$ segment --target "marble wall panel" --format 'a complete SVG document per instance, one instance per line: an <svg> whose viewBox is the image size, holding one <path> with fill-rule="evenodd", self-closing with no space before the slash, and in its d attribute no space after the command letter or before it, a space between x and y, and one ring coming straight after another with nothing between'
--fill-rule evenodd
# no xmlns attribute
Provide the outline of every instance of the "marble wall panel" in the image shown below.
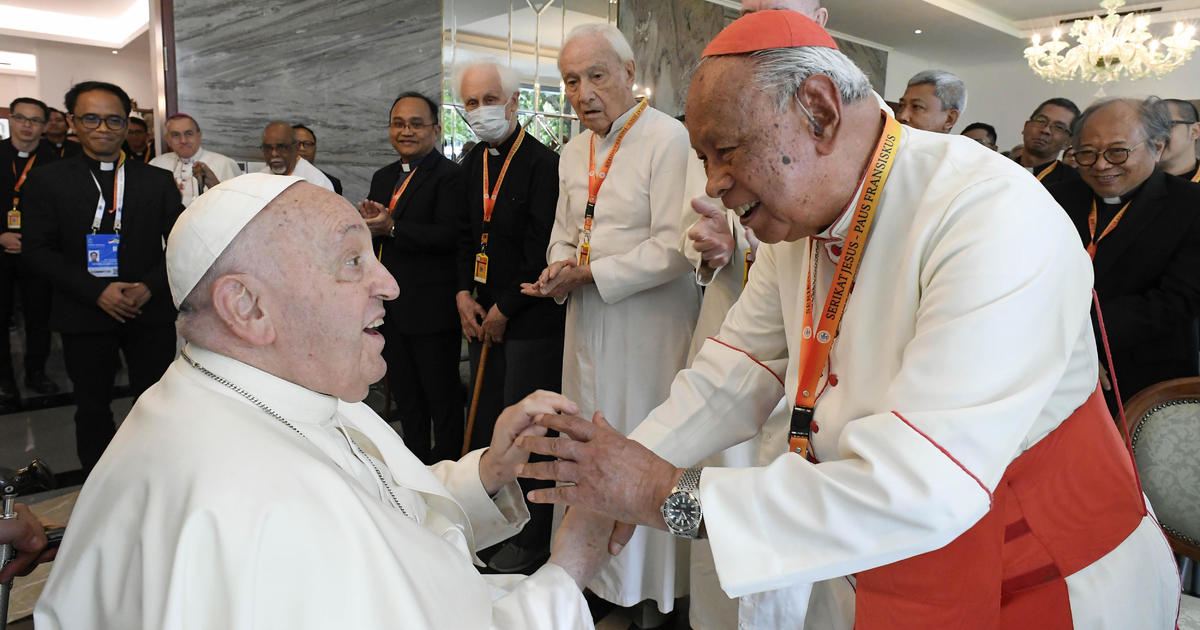
<svg viewBox="0 0 1200 630"><path fill-rule="evenodd" d="M873 88L878 94L883 95L885 87L888 54L885 50L835 37L833 38L841 51L866 74Z"/></svg>
<svg viewBox="0 0 1200 630"><path fill-rule="evenodd" d="M442 0L254 0L174 0L179 110L195 117L202 125L205 146L239 160L263 161L258 148L265 123L278 119L313 127L318 137L317 166L342 180L346 197L354 202L365 197L372 172L397 158L387 139L386 124L389 105L400 91L416 90L440 100L442 69L441 40Z"/></svg>
<svg viewBox="0 0 1200 630"><path fill-rule="evenodd" d="M618 26L629 42L634 52L639 84L651 86L653 107L674 116L684 113L687 88L693 70L705 45L726 25L725 11L721 6L702 0L622 0L619 5Z"/></svg>

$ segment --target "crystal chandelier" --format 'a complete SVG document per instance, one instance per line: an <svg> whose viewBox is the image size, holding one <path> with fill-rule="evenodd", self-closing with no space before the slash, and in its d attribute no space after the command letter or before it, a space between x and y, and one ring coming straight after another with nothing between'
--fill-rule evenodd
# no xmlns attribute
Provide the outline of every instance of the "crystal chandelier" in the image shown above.
<svg viewBox="0 0 1200 630"><path fill-rule="evenodd" d="M1125 0L1105 0L1099 4L1108 14L1074 21L1068 33L1078 41L1072 48L1062 39L1061 29L1054 30L1050 41L1043 43L1039 34L1033 36L1032 45L1023 51L1030 66L1037 75L1049 80L1068 80L1076 78L1101 84L1125 78L1132 79L1163 75L1176 69L1188 60L1192 52L1200 44L1193 37L1197 28L1177 22L1172 35L1156 40L1147 30L1150 21L1147 16L1134 14L1118 15L1116 10L1126 4Z"/></svg>

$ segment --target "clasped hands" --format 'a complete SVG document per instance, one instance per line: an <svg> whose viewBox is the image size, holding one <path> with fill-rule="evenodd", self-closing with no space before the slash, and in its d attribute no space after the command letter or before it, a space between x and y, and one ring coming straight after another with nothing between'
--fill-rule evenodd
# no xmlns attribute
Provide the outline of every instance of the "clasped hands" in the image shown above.
<svg viewBox="0 0 1200 630"><path fill-rule="evenodd" d="M394 223L394 221L386 206L371 200L362 200L357 206L358 211L365 221L372 236L384 236L390 234Z"/></svg>
<svg viewBox="0 0 1200 630"><path fill-rule="evenodd" d="M108 284L97 299L97 305L107 314L119 322L123 323L141 314L141 308L147 303L151 296L151 291L145 283L139 282L134 283L115 281Z"/></svg>
<svg viewBox="0 0 1200 630"><path fill-rule="evenodd" d="M594 282L590 265L580 265L573 259L564 259L552 263L544 269L535 283L522 283L521 292L526 295L537 297L551 297L559 300L564 299L572 290Z"/></svg>

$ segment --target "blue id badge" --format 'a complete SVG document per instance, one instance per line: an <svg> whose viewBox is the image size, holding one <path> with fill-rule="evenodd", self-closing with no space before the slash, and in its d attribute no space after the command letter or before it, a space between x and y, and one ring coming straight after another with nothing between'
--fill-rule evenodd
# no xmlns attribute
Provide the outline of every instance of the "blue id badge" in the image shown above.
<svg viewBox="0 0 1200 630"><path fill-rule="evenodd" d="M120 234L87 234L86 241L87 271L95 277L110 278L118 276L118 251L120 239Z"/></svg>

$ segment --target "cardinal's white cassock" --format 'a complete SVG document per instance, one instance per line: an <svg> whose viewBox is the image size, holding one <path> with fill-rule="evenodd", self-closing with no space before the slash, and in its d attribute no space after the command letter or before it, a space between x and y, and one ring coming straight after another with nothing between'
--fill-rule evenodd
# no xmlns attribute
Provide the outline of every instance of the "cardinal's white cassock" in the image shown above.
<svg viewBox="0 0 1200 630"><path fill-rule="evenodd" d="M473 552L517 533L529 516L517 483L510 483L490 499L477 475L481 450L426 469L408 450L393 430L363 403L348 403L304 388L227 357L190 344L158 383L141 396L82 490L49 581L35 611L35 624L43 630L313 629L592 629L588 608L572 578L559 566L547 564L530 576L481 576L472 565ZM212 376L240 388L287 421L287 425Z"/></svg>
<svg viewBox="0 0 1200 630"><path fill-rule="evenodd" d="M231 158L201 147L189 158L183 158L173 151L156 157L149 164L172 172L176 184L180 191L183 204L186 208L204 189L201 179L194 176L194 167L197 162L202 162L211 169L220 183L242 174L241 170Z"/></svg>
<svg viewBox="0 0 1200 630"><path fill-rule="evenodd" d="M648 106L623 139L598 194L590 243L590 264L595 283L573 291L568 297L563 368L563 394L578 403L586 416L599 409L616 428L626 433L666 397L671 379L684 366L699 306L699 293L688 261L679 248L684 201L695 195L685 192L690 147L686 131L678 121ZM628 545L588 586L602 598L626 607L653 598L664 612L672 610L674 597L687 593L687 546L664 532L640 527ZM594 163L600 169L621 128L637 108L633 107L615 120L605 137L586 130L564 146L559 168L560 192L546 261L577 259L588 196L589 142L595 136Z"/></svg>
<svg viewBox="0 0 1200 630"><path fill-rule="evenodd" d="M297 162L292 171L288 175L300 177L311 183L330 191L334 190L332 183L324 173L303 157L298 157ZM273 174L268 164L259 170L260 173Z"/></svg>
<svg viewBox="0 0 1200 630"><path fill-rule="evenodd" d="M1040 185L1018 166L966 139L904 128L894 151L894 164L883 191L870 190L879 204L845 310L819 390L812 430L812 462L790 452L759 468L705 468L699 485L703 516L722 588L733 597L797 588L797 596L768 606L742 607L742 628L799 628L804 619L804 590L813 582L857 574L856 628L1002 627L1172 628L1180 591L1170 551L1134 480L1130 460L1097 393L1098 366L1089 314L1092 278L1089 262L1067 217ZM688 466L756 434L783 396L795 401L808 270L815 260L815 309L824 306L844 238L856 226L858 205L854 203L820 238L761 246L746 288L716 335L672 384L670 397L630 435L678 466ZM877 186L878 176L870 167L859 186Z"/></svg>

